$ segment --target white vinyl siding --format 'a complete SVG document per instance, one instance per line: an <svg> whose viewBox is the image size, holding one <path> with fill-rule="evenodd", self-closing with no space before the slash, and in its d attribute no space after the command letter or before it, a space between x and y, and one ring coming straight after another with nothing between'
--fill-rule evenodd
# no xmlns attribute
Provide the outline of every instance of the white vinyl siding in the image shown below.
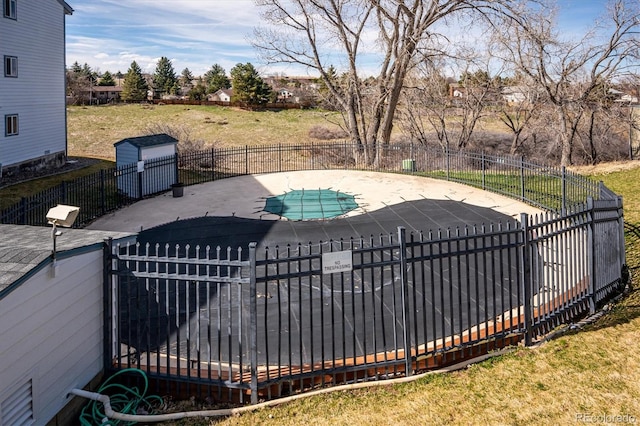
<svg viewBox="0 0 640 426"><path fill-rule="evenodd" d="M34 420L33 411L33 384L31 379L27 379L16 387L16 389L11 390L7 397L2 401L0 401L0 424L13 425L20 426L33 424Z"/></svg>
<svg viewBox="0 0 640 426"><path fill-rule="evenodd" d="M140 155L139 148L129 143L123 143L116 146L116 159L118 167L127 165L135 163L140 160Z"/></svg>
<svg viewBox="0 0 640 426"><path fill-rule="evenodd" d="M4 131L0 131L0 162L4 167L38 158L48 154L62 153L66 152L65 39L65 11L62 4L56 0L40 0L36 1L20 1L19 6L19 18L14 21L6 20L0 26L1 54L19 58L19 78L0 78L0 110L5 114L17 114L20 118L20 133L7 140ZM7 0L2 0L5 6Z"/></svg>
<svg viewBox="0 0 640 426"><path fill-rule="evenodd" d="M164 157L170 156L175 154L175 145L171 144L172 145L167 145L150 147L146 147L140 150L140 154L141 160L146 160Z"/></svg>
<svg viewBox="0 0 640 426"><path fill-rule="evenodd" d="M19 134L18 119L18 115L6 115L5 118L5 136L15 136Z"/></svg>
<svg viewBox="0 0 640 426"><path fill-rule="evenodd" d="M13 56L4 56L4 73L5 77L18 77L18 58Z"/></svg>
<svg viewBox="0 0 640 426"><path fill-rule="evenodd" d="M0 404L10 400L29 381L33 382L33 418L35 424L44 425L58 413L71 399L66 395L71 388L86 386L103 368L103 253L100 246L93 251L58 260L54 277L51 264L46 266L10 293L0 300L0 360Z"/></svg>

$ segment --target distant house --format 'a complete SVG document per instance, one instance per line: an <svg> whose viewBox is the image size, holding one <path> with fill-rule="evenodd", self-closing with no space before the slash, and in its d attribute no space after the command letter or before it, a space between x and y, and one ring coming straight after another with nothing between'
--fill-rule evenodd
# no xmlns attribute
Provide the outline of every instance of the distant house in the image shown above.
<svg viewBox="0 0 640 426"><path fill-rule="evenodd" d="M65 18L73 13L73 9L63 0L46 0L32 1L4 0L0 20L0 49L3 59L4 69L0 79L0 116L3 120L0 135L0 173L10 174L19 169L26 171L51 166L58 166L65 163L67 152L66 125L65 42Z"/></svg>
<svg viewBox="0 0 640 426"><path fill-rule="evenodd" d="M300 76L268 76L264 78L265 82L271 86L274 90L279 87L286 87L305 90L317 90L320 86L318 83L319 79L318 77Z"/></svg>
<svg viewBox="0 0 640 426"><path fill-rule="evenodd" d="M452 98L460 98L464 96L466 91L466 88L462 85L458 83L453 83L449 84L449 96Z"/></svg>
<svg viewBox="0 0 640 426"><path fill-rule="evenodd" d="M233 94L233 89L220 89L214 93L207 96L207 100L212 101L227 102L231 102L231 101Z"/></svg>
<svg viewBox="0 0 640 426"><path fill-rule="evenodd" d="M503 100L509 104L515 104L531 100L531 89L523 86L507 86L502 88L501 93Z"/></svg>
<svg viewBox="0 0 640 426"><path fill-rule="evenodd" d="M271 87L276 95L276 102L303 104L311 106L316 102L318 91L320 86L318 77L300 76L275 76L266 76L264 80Z"/></svg>
<svg viewBox="0 0 640 426"><path fill-rule="evenodd" d="M92 88L92 103L105 104L103 103L118 102L120 99L120 95L122 91L122 87L118 86L96 86Z"/></svg>
<svg viewBox="0 0 640 426"><path fill-rule="evenodd" d="M614 101L623 104L632 104L630 105L638 104L639 98L632 94L628 93L612 88L608 92L611 97L613 97Z"/></svg>
<svg viewBox="0 0 640 426"><path fill-rule="evenodd" d="M294 100L294 93L289 90L285 88L280 88L276 90L276 98L278 102L293 102Z"/></svg>

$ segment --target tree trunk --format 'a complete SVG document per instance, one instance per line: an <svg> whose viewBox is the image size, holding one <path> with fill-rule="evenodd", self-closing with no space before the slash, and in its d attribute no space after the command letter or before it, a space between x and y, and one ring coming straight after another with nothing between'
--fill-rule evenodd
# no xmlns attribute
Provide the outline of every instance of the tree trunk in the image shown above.
<svg viewBox="0 0 640 426"><path fill-rule="evenodd" d="M567 121L568 121L567 113L562 105L559 110L558 118L561 126L561 130L559 136L561 152L561 166L568 166L572 164L572 141L571 132L568 125Z"/></svg>

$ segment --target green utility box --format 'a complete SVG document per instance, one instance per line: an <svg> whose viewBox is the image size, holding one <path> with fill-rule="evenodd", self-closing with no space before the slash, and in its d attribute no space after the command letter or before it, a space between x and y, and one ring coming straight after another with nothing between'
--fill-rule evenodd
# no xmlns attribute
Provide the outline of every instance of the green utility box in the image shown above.
<svg viewBox="0 0 640 426"><path fill-rule="evenodd" d="M402 161L402 170L406 172L416 172L415 161L414 159L405 159L403 160Z"/></svg>

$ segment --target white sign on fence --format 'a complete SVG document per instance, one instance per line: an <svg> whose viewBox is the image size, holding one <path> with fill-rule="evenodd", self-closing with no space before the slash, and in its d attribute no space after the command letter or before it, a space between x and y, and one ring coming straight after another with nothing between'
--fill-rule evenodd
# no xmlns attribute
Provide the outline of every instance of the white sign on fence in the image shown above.
<svg viewBox="0 0 640 426"><path fill-rule="evenodd" d="M322 254L322 264L323 274L328 274L344 272L349 272L353 270L353 258L351 249L346 251L344 251L325 253Z"/></svg>

